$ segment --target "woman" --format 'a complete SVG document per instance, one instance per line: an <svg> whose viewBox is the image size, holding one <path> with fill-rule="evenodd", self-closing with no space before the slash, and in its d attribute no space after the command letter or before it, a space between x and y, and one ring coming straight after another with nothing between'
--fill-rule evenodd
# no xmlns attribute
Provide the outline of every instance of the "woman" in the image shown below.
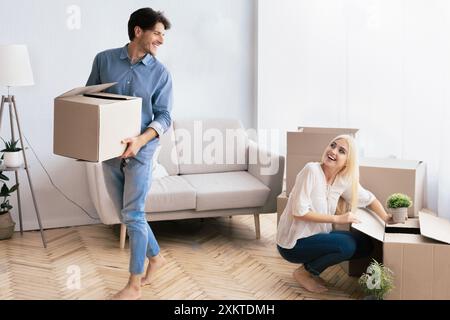
<svg viewBox="0 0 450 320"><path fill-rule="evenodd" d="M293 277L300 285L309 291L319 293L327 290L322 279L318 276L327 268L343 261L366 256L372 251L371 241L367 237L347 231L332 231L332 224L340 224L359 223L357 217L354 213L357 207L368 207L386 222L391 218L373 194L360 186L359 181L359 170L355 140L349 135L341 135L332 140L323 153L321 162L309 162L297 175L295 185L289 197L288 202L279 222L277 236L277 248L283 258L292 263L301 263L300 267L294 271ZM337 215L336 211L340 197L352 206L350 211Z"/></svg>

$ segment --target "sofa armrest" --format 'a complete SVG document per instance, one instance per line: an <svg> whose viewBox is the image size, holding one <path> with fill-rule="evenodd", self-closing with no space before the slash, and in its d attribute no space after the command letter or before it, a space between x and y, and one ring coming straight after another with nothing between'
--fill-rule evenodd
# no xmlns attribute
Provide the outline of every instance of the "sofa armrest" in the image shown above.
<svg viewBox="0 0 450 320"><path fill-rule="evenodd" d="M261 213L269 213L276 212L277 197L282 191L284 172L284 168L285 160L284 156L273 153L274 152L267 151L259 147L256 142L249 140L249 157L248 172L258 179L270 189L270 192L267 201L262 209Z"/></svg>
<svg viewBox="0 0 450 320"><path fill-rule="evenodd" d="M119 218L120 214L120 210L115 202L111 198L106 186L103 171L102 163L91 163L87 162L86 165L88 185L90 193L90 196L99 217L102 223L107 224L116 224L121 223Z"/></svg>

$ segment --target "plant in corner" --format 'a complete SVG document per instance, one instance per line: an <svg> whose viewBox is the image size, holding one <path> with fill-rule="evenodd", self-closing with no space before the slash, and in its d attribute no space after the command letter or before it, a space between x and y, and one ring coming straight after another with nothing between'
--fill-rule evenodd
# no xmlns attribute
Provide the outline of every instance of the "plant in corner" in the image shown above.
<svg viewBox="0 0 450 320"><path fill-rule="evenodd" d="M383 300L384 298L394 287L393 283L394 279L394 273L388 268L374 259L373 260L367 269L367 272L360 277L358 281L364 292L368 295L365 299L368 300Z"/></svg>
<svg viewBox="0 0 450 320"><path fill-rule="evenodd" d="M16 191L18 187L18 183L9 189L5 182L3 185L0 191L0 197L3 198L0 205L0 240L8 239L11 238L14 232L15 224L11 216L10 211L12 209L12 205L10 204L8 199L12 192ZM7 181L10 179L0 171L0 179Z"/></svg>
<svg viewBox="0 0 450 320"><path fill-rule="evenodd" d="M20 150L21 152L23 148L18 147L17 144L20 140L15 140L15 141L12 139L8 141L6 141L2 138L1 138L5 144L5 148L0 152L4 152L3 157L4 161L4 165L7 167L20 167L23 163L23 159L21 156Z"/></svg>
<svg viewBox="0 0 450 320"><path fill-rule="evenodd" d="M393 217L393 221L396 223L404 223L408 216L408 208L411 207L412 203L411 199L407 195L400 193L394 193L388 197L386 205Z"/></svg>

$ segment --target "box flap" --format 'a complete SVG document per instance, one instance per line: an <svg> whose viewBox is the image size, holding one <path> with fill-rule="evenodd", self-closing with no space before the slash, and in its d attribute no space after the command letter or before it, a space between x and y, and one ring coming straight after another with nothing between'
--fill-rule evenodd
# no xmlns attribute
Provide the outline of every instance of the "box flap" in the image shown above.
<svg viewBox="0 0 450 320"><path fill-rule="evenodd" d="M431 210L427 208L423 208L419 211L429 214L430 214L437 217L437 213L436 213Z"/></svg>
<svg viewBox="0 0 450 320"><path fill-rule="evenodd" d="M386 229L419 229L420 227L419 219L417 218L409 218L403 223L396 223L388 224L386 225Z"/></svg>
<svg viewBox="0 0 450 320"><path fill-rule="evenodd" d="M414 170L422 164L422 161L414 160L407 160L391 158L360 158L360 166L367 167L365 166L372 167L384 168L401 169Z"/></svg>
<svg viewBox="0 0 450 320"><path fill-rule="evenodd" d="M97 85L81 87L73 89L57 97L58 98L79 95L84 94L95 93L100 92L115 85L118 82L113 82L115 83L109 83Z"/></svg>
<svg viewBox="0 0 450 320"><path fill-rule="evenodd" d="M102 92L98 93L87 93L83 94L83 96L88 97L102 99L118 101L130 100L135 99L140 99L139 97L129 96L115 94L109 93Z"/></svg>
<svg viewBox="0 0 450 320"><path fill-rule="evenodd" d="M298 132L311 133L325 133L329 134L332 133L337 135L344 134L351 134L353 135L359 131L359 129L351 128L337 128L317 127L306 127L300 126L297 128Z"/></svg>
<svg viewBox="0 0 450 320"><path fill-rule="evenodd" d="M450 222L449 220L432 215L421 210L419 213L420 229L422 235L436 240L450 244Z"/></svg>
<svg viewBox="0 0 450 320"><path fill-rule="evenodd" d="M368 235L380 241L384 241L385 229L385 225L384 221L379 218L375 213L370 210L366 208L359 208L356 213L356 216L360 223L352 223L351 227Z"/></svg>

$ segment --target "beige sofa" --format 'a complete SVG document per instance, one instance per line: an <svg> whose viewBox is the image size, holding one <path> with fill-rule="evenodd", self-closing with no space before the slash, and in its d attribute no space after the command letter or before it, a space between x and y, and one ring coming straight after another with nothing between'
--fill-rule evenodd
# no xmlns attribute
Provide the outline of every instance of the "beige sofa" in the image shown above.
<svg viewBox="0 0 450 320"><path fill-rule="evenodd" d="M276 212L276 196L281 193L284 170L284 157L259 149L256 143L249 139L239 120L229 119L213 119L209 120L198 120L174 121L172 126L160 139L161 145L155 166L163 165L168 176L159 177L155 174L146 204L147 221L155 221L254 214L256 237L260 238L259 214ZM87 163L87 175L91 197L101 221L105 224L119 224L120 207L110 196L105 185L101 163ZM121 224L120 248L125 246L126 228Z"/></svg>

